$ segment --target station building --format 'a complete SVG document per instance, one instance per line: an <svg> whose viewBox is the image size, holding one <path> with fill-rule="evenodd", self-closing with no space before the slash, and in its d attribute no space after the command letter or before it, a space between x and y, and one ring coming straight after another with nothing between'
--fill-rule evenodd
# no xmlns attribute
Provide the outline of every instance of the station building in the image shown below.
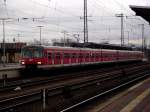
<svg viewBox="0 0 150 112"><path fill-rule="evenodd" d="M5 43L5 49L6 63L18 63L20 58L21 52L21 48L27 45L25 44L27 43L20 42L16 42L18 43ZM3 61L3 43L0 43L0 63L4 62Z"/></svg>

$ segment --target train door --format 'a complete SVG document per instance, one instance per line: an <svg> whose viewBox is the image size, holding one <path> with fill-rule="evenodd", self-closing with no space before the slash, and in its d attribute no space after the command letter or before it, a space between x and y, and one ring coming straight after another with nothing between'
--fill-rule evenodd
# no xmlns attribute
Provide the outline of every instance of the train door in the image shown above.
<svg viewBox="0 0 150 112"><path fill-rule="evenodd" d="M103 59L103 53L101 48L100 55L100 60L102 63Z"/></svg>
<svg viewBox="0 0 150 112"><path fill-rule="evenodd" d="M94 62L95 59L93 58L95 58L94 53L93 51L91 54L91 62Z"/></svg>
<svg viewBox="0 0 150 112"><path fill-rule="evenodd" d="M116 61L120 60L119 59L119 51L117 49L116 54Z"/></svg>
<svg viewBox="0 0 150 112"><path fill-rule="evenodd" d="M52 52L48 52L47 55L48 61L47 59L48 64L52 65L53 63L53 53Z"/></svg>
<svg viewBox="0 0 150 112"><path fill-rule="evenodd" d="M113 61L116 61L117 59L117 52L116 50L113 54Z"/></svg>
<svg viewBox="0 0 150 112"><path fill-rule="evenodd" d="M54 60L54 64L61 64L61 53L59 52L55 52Z"/></svg>
<svg viewBox="0 0 150 112"><path fill-rule="evenodd" d="M77 57L76 53L72 53L71 58L71 63L76 63L76 57Z"/></svg>
<svg viewBox="0 0 150 112"><path fill-rule="evenodd" d="M95 57L95 61L98 62L99 62L99 54L100 53L96 52Z"/></svg>
<svg viewBox="0 0 150 112"><path fill-rule="evenodd" d="M105 56L105 61L108 62L110 58L110 52L108 51L106 51Z"/></svg>
<svg viewBox="0 0 150 112"><path fill-rule="evenodd" d="M101 51L99 51L99 62L101 62Z"/></svg>
<svg viewBox="0 0 150 112"><path fill-rule="evenodd" d="M85 63L88 63L89 61L89 53L86 53L85 56Z"/></svg>
<svg viewBox="0 0 150 112"><path fill-rule="evenodd" d="M94 62L96 62L96 52L94 52Z"/></svg>
<svg viewBox="0 0 150 112"><path fill-rule="evenodd" d="M79 63L83 63L83 53L80 52L79 56L78 60L79 58Z"/></svg>
<svg viewBox="0 0 150 112"><path fill-rule="evenodd" d="M102 62L105 62L106 60L106 52L104 51L102 51Z"/></svg>
<svg viewBox="0 0 150 112"><path fill-rule="evenodd" d="M106 53L106 61L109 61L110 57L110 52L108 50Z"/></svg>
<svg viewBox="0 0 150 112"><path fill-rule="evenodd" d="M90 57L89 62L92 62L92 52L90 52L89 57L89 59Z"/></svg>
<svg viewBox="0 0 150 112"><path fill-rule="evenodd" d="M80 63L79 60L79 58L80 52L77 52L76 55L76 63Z"/></svg>
<svg viewBox="0 0 150 112"><path fill-rule="evenodd" d="M111 54L111 61L114 61L115 59L115 55L114 50Z"/></svg>
<svg viewBox="0 0 150 112"><path fill-rule="evenodd" d="M82 60L82 63L86 62L85 61L85 53L83 51L82 55L82 59L81 57Z"/></svg>
<svg viewBox="0 0 150 112"><path fill-rule="evenodd" d="M63 64L69 64L70 56L70 54L68 53L64 53L63 60Z"/></svg>
<svg viewBox="0 0 150 112"><path fill-rule="evenodd" d="M108 61L113 61L112 55L113 57L113 52L111 51L110 50Z"/></svg>

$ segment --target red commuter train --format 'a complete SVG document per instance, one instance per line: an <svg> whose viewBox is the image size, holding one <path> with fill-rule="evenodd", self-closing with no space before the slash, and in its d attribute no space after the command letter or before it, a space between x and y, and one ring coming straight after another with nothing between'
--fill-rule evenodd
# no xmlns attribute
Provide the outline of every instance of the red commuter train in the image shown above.
<svg viewBox="0 0 150 112"><path fill-rule="evenodd" d="M65 66L69 66L85 64L91 64L109 62L124 61L141 60L145 57L144 56L142 52L138 51L119 50L98 49L82 48L61 47L49 46L27 46L22 49L21 61L20 59L20 61L21 65L25 65L26 67L30 66L43 67L48 67Z"/></svg>

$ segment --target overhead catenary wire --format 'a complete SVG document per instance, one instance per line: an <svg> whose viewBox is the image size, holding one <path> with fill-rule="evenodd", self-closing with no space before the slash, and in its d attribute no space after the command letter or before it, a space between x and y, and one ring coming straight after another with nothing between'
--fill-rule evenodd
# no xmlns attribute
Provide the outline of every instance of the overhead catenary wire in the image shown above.
<svg viewBox="0 0 150 112"><path fill-rule="evenodd" d="M17 8L8 4L7 5L7 11L9 15L7 16L15 16L19 18L18 14L19 16L22 12L22 15L26 18L30 18L26 21L27 20L22 20L18 22L14 20L12 23L8 22L7 24L9 24L7 26L19 28L19 27L24 30L24 32L28 33L27 29L28 30L31 30L31 32L35 30L35 26L43 24L46 25L47 29L44 28L45 32L48 30L50 31L45 35L49 35L54 32L59 33L63 30L67 30L70 32L81 32L79 33L83 34L83 27L82 20L80 20L80 16L81 18L83 14L80 12L81 13L71 13L74 11L70 10L65 10L67 9L60 5L57 5L56 1L52 2L54 3L52 5L51 2L48 2L48 4L43 4L39 1L31 0L32 1L25 5L32 6L31 9L32 10L36 9L36 7L39 8L43 7L44 12L43 10L40 16L40 13L39 15L39 19L40 17L43 18L38 20L33 21L33 18L38 18L35 13L34 11L29 12L25 10L21 10L21 8ZM89 22L89 32L92 33L93 33L93 28L96 27L96 29L99 29L99 32L108 30L107 28L101 29L101 27L107 27L109 24L112 25L111 29L113 32L113 28L115 30L114 24L110 22L113 18L114 20L116 19L116 24L117 22L117 18L115 18L115 17L107 3L101 0L88 0L88 7L89 12L91 12L88 16L89 20L92 20L87 22ZM129 9L127 9L124 5L119 2L115 0L116 1L110 1L111 3L113 2L117 5L115 6L123 7L123 10L126 12L130 13ZM48 15L50 11L50 14L53 9L53 14L51 14L51 15L55 14L55 18L49 15ZM98 13L100 9L104 13ZM18 32L20 31L14 30L11 31ZM99 33L99 37L100 36L103 34ZM11 11L13 12L15 13L11 14ZM78 10L76 9L76 12L80 10ZM93 15L92 13L92 11L94 11ZM66 18L68 19L63 19ZM108 19L107 21L105 20ZM13 24L14 26L11 25ZM97 35L96 33L95 36Z"/></svg>
<svg viewBox="0 0 150 112"><path fill-rule="evenodd" d="M71 13L70 13L63 11L62 10L62 9L55 8L51 7L48 5L39 3L39 2L32 0L30 0L31 2L40 6L43 7L49 8L62 14L69 15L74 17L78 17L78 16Z"/></svg>

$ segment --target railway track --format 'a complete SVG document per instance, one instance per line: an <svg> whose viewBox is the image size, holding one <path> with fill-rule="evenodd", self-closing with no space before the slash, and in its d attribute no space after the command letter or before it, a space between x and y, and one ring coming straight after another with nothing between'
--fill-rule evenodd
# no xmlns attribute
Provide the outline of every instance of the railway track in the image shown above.
<svg viewBox="0 0 150 112"><path fill-rule="evenodd" d="M105 70L103 72L98 70L93 71L86 73L88 72L82 72L83 74L79 73L80 77L76 75L70 76L62 77L58 79L52 80L51 78L51 81L35 83L24 86L22 86L23 90L18 92L12 91L11 93L10 91L4 92L0 94L2 96L0 100L0 110L6 110L31 102L35 101L39 101L45 96L51 97L53 96L62 95L65 97L71 97L70 94L71 91L74 91L94 85L100 85L98 84L105 85L108 81L112 82L108 84L100 89L105 90L106 86L108 88L110 85L115 84L113 85L119 84L125 82L130 79L133 79L140 76L142 74L146 74L149 72L148 68L150 68L150 65L148 64L145 65L138 65L133 67L127 68L111 71L111 69L109 72ZM137 75L132 75L135 74ZM117 80L119 79L120 81Z"/></svg>
<svg viewBox="0 0 150 112"><path fill-rule="evenodd" d="M0 87L0 91L13 90L18 86L22 87L26 87L32 85L34 85L42 83L46 83L50 81L60 79L60 80L64 78L69 76L70 77L78 77L86 75L87 76L88 74L91 75L90 73L92 73L96 74L96 72L101 73L99 72L103 73L109 71L117 70L121 70L127 67L129 67L129 68L134 66L138 66L142 64L140 63L135 63L137 64L125 65L121 66L117 65L115 67L107 68L103 68L99 70L95 70L95 69L93 70L83 71L76 73L72 74L72 73L60 75L54 76L55 75L50 76L46 77L48 76L42 77L34 77L34 78L32 77L24 79L18 79L11 81L11 80L7 82L5 80L5 84L4 85L4 81L1 80Z"/></svg>
<svg viewBox="0 0 150 112"><path fill-rule="evenodd" d="M82 101L69 107L62 110L59 112L76 112L80 107L83 108L80 106L84 105L85 107L86 103L92 102L92 100L94 100L99 97L105 95L106 95L112 92L122 88L136 82L137 81L138 81L146 77L150 76L150 74L146 73L148 74L144 74L146 75L141 74L142 76L138 77L134 79L124 83L118 86L114 86L116 87L110 89L103 92L101 92L101 93L89 98Z"/></svg>

